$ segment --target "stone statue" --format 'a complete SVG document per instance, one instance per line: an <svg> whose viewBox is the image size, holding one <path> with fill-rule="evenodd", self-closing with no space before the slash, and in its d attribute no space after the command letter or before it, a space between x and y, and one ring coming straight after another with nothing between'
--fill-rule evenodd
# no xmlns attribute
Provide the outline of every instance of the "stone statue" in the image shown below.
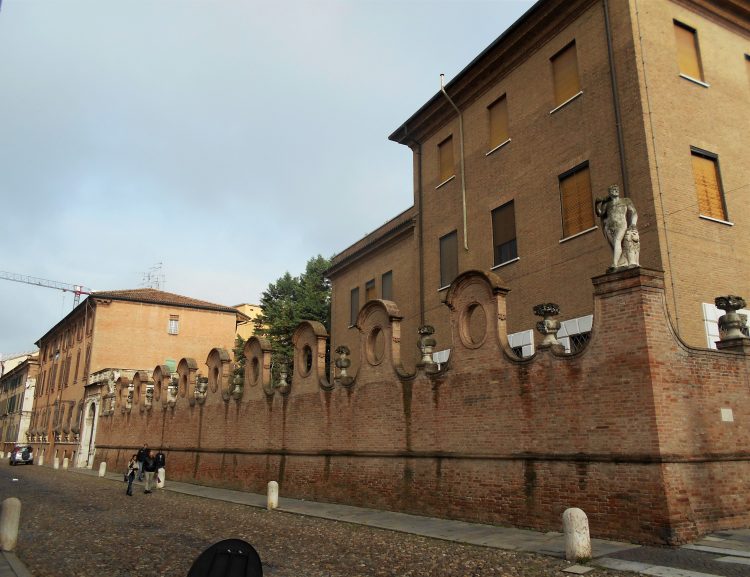
<svg viewBox="0 0 750 577"><path fill-rule="evenodd" d="M613 250L613 258L612 265L607 271L612 271L622 268L630 268L639 266L640 239L637 229L637 212L633 203L629 198L620 198L618 185L611 185L608 190L609 197L595 200L595 212L601 220L604 234Z"/></svg>

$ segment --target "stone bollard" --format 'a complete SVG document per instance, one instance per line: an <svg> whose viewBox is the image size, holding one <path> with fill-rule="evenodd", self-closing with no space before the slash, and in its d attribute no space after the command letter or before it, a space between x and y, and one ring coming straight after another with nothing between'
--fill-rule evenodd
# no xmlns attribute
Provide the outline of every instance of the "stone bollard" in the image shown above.
<svg viewBox="0 0 750 577"><path fill-rule="evenodd" d="M270 481L268 484L267 508L269 511L278 507L279 488L277 481Z"/></svg>
<svg viewBox="0 0 750 577"><path fill-rule="evenodd" d="M157 480L156 487L159 489L163 488L165 484L165 467L164 469L163 467L158 469L157 474L158 482Z"/></svg>
<svg viewBox="0 0 750 577"><path fill-rule="evenodd" d="M43 466L44 462L44 455L42 452L39 457L37 461L37 463L39 466Z"/></svg>
<svg viewBox="0 0 750 577"><path fill-rule="evenodd" d="M576 508L569 508L563 512L563 526L565 538L565 556L566 560L574 562L588 562L592 557L592 552L588 521L587 517L583 510Z"/></svg>
<svg viewBox="0 0 750 577"><path fill-rule="evenodd" d="M98 476L103 478L106 474L107 465L106 461L103 461L100 463Z"/></svg>
<svg viewBox="0 0 750 577"><path fill-rule="evenodd" d="M54 457L53 464L53 469L57 470L60 466L60 462L59 457Z"/></svg>
<svg viewBox="0 0 750 577"><path fill-rule="evenodd" d="M66 457L63 459L62 466L63 470L68 470L69 466L69 459L70 458Z"/></svg>
<svg viewBox="0 0 750 577"><path fill-rule="evenodd" d="M21 507L21 503L18 498L12 497L4 500L0 511L0 548L3 551L13 551L17 544Z"/></svg>

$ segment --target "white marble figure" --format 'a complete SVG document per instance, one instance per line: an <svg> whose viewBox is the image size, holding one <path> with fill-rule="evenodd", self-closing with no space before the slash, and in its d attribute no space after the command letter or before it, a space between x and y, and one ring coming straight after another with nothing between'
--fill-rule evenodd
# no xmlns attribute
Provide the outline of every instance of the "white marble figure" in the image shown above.
<svg viewBox="0 0 750 577"><path fill-rule="evenodd" d="M595 200L595 212L601 220L604 234L613 250L613 257L612 264L607 271L612 271L623 268L630 268L639 266L640 239L637 229L637 212L633 203L629 198L620 198L619 187L612 184L608 189L609 197Z"/></svg>

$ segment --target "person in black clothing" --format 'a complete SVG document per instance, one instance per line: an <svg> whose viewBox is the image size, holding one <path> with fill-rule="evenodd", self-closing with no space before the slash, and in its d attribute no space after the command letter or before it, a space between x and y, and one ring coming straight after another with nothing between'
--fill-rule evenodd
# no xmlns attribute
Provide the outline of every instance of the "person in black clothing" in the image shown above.
<svg viewBox="0 0 750 577"><path fill-rule="evenodd" d="M133 454L127 468L126 477L128 485L127 484L126 494L132 497L132 484L137 472L139 468L137 458L137 454Z"/></svg>
<svg viewBox="0 0 750 577"><path fill-rule="evenodd" d="M157 470L155 457L153 451L148 451L147 455L143 463L143 469L145 477L145 486L144 493L151 493L151 485Z"/></svg>
<svg viewBox="0 0 750 577"><path fill-rule="evenodd" d="M144 470L143 468L144 462L149 452L148 445L144 443L143 447L137 451L137 459L139 467L138 468L138 480L143 482L143 474Z"/></svg>

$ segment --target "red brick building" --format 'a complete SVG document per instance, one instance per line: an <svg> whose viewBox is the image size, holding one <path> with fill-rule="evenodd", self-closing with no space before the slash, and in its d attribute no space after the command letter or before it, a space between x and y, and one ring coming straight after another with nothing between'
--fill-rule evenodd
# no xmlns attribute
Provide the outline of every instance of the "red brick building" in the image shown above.
<svg viewBox="0 0 750 577"><path fill-rule="evenodd" d="M638 207L642 266L665 271L669 320L684 340L694 346L712 346L718 335L713 297L731 291L750 295L750 164L746 161L750 135L750 7L740 0L541 0L505 32L424 105L391 134L390 139L411 149L414 167L413 206L336 256L328 273L332 282L332 348L358 340L354 324L359 308L372 297L394 300L404 316L403 333L412 342L418 326L431 323L443 335L449 325L443 301L448 284L465 269L493 270L509 288L508 317L511 346L527 355L532 352L533 305L552 300L564 306L564 334L585 339L591 328L592 290L587 280L605 270L612 256L593 211L594 198L606 196L608 186L615 183ZM406 364L414 366L417 348L404 352Z"/></svg>

